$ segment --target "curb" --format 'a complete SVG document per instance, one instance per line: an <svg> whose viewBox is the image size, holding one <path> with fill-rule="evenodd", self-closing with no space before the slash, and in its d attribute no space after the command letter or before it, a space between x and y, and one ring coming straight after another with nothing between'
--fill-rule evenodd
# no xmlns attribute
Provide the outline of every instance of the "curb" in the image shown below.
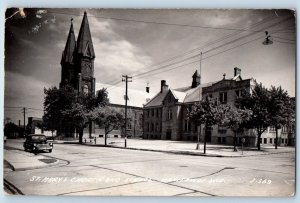
<svg viewBox="0 0 300 203"><path fill-rule="evenodd" d="M46 168L50 166L56 165L60 162L59 161L58 159L55 159L56 161L52 163L50 163L46 165L40 166L24 167L18 167L16 168L12 163L5 159L4 160L9 166L13 171L20 171L31 170L35 169Z"/></svg>
<svg viewBox="0 0 300 203"><path fill-rule="evenodd" d="M243 157L260 156L272 154L288 153L290 152L272 152L261 154L243 155L229 155L211 154L206 154L194 152L184 151L171 151L152 149L135 148L129 147L125 148L123 147L108 145L98 144L94 145L82 143L83 144L77 143L66 142L62 143L56 143L59 144L70 144L87 146L96 147L101 147L112 148L128 150L134 150L145 151L158 152L174 154L186 155L197 156L215 157L222 158L220 157L237 158Z"/></svg>
<svg viewBox="0 0 300 203"><path fill-rule="evenodd" d="M117 146L98 144L94 145L82 143L83 144L78 143L74 143L66 142L64 143L59 143L62 144L68 144L81 145L93 147L101 147L112 148L128 150L134 150L145 151L158 152L174 154L186 155L197 156L216 157L220 157L218 158L224 157L233 158L238 157L257 156L259 155L233 155L235 156L229 155L210 154L196 153L198 152L180 151L170 151L162 150L150 149L136 148L128 147L126 148ZM268 155L266 154L259 154L262 155ZM284 152L278 152L281 153L286 153Z"/></svg>

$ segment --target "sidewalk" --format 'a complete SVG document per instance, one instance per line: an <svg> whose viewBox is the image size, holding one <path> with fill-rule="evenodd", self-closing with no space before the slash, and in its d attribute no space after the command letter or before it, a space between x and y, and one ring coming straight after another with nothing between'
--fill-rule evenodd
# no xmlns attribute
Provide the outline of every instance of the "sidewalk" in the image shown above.
<svg viewBox="0 0 300 203"><path fill-rule="evenodd" d="M46 157L42 155L34 155L33 153L29 153L24 151L16 150L10 150L4 149L4 161L6 161L6 163L12 170L16 171L20 171L24 170L41 168L48 167L48 166L57 164L59 161L56 159Z"/></svg>
<svg viewBox="0 0 300 203"><path fill-rule="evenodd" d="M261 151L258 151L257 148L243 148L243 153L240 146L237 147L239 151L235 152L233 150L233 146L227 145L219 145L207 143L206 150L206 154L203 154L203 143L200 143L200 149L196 150L196 142L182 141L158 140L129 139L127 139L127 149L132 150L155 151L160 152L164 152L177 154L196 155L200 156L223 157L239 157L254 156L272 154L282 153L295 152L295 147L279 147L276 150L274 146L267 146L261 145ZM106 146L104 144L104 138L97 138L96 145L93 140L87 139L87 142L83 144L96 147L106 147L120 148L124 149L124 138L108 138L107 141L108 145ZM59 140L58 143L65 143L74 144L78 143L78 140L74 141L64 142Z"/></svg>

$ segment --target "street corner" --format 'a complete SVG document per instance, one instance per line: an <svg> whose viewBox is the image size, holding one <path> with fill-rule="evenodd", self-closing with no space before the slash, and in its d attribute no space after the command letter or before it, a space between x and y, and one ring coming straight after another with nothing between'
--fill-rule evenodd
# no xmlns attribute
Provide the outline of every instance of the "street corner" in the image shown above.
<svg viewBox="0 0 300 203"><path fill-rule="evenodd" d="M43 168L55 165L59 163L58 159L47 156L41 155L43 154L38 154L36 155L28 152L24 152L20 150L6 150L5 148L4 153L4 160L6 171L10 169L14 171L19 171L35 169Z"/></svg>

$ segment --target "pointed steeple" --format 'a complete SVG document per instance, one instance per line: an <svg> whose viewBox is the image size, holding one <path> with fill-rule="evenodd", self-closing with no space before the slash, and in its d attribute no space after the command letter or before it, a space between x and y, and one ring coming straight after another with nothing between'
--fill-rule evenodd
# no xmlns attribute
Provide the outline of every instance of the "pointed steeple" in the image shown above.
<svg viewBox="0 0 300 203"><path fill-rule="evenodd" d="M65 47L65 48L62 55L61 64L66 63L68 63L73 64L73 60L74 52L76 48L76 44L74 31L73 26L73 17L71 20L71 24L67 40Z"/></svg>
<svg viewBox="0 0 300 203"><path fill-rule="evenodd" d="M196 70L192 77L193 79L191 88L192 87L193 88L197 87L200 83L200 75L197 70Z"/></svg>
<svg viewBox="0 0 300 203"><path fill-rule="evenodd" d="M92 39L89 26L87 15L86 11L85 10L84 14L80 29L79 34L77 40L77 54L84 56L86 56L91 58L95 58L95 55L93 47Z"/></svg>

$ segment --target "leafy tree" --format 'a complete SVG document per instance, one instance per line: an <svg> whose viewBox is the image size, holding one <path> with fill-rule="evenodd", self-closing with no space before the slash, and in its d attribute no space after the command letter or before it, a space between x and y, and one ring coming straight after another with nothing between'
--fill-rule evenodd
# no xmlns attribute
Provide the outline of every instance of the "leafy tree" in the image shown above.
<svg viewBox="0 0 300 203"><path fill-rule="evenodd" d="M95 108L100 108L105 106L109 101L107 97L108 95L106 89L100 90L96 96L90 94L78 93L73 87L69 86L65 86L59 89L55 87L44 90L46 97L45 95L44 105L45 113L43 117L44 123L46 130L57 130L60 132L64 132L68 131L70 134L74 133L75 128L79 134L79 143L82 143L83 133L83 129L91 123L92 119L91 114Z"/></svg>
<svg viewBox="0 0 300 203"><path fill-rule="evenodd" d="M107 107L102 108L98 108L93 111L92 114L93 119L95 122L95 123L104 128L105 134L105 145L107 145L107 135L113 130L118 129L122 126L124 125L124 118L123 113L120 112L111 107L105 106Z"/></svg>
<svg viewBox="0 0 300 203"><path fill-rule="evenodd" d="M263 83L257 83L256 80L254 86L252 89L252 93L245 93L242 98L238 99L237 101L240 105L243 108L251 110L252 112L250 119L246 126L249 129L255 128L257 135L257 147L259 151L260 149L260 141L262 133L265 131L270 124L270 117L269 108L270 100L269 91L261 84Z"/></svg>
<svg viewBox="0 0 300 203"><path fill-rule="evenodd" d="M9 122L5 124L4 129L4 135L5 135L10 138L16 138L16 136L20 131L19 125L18 127L16 124L15 124L11 122Z"/></svg>
<svg viewBox="0 0 300 203"><path fill-rule="evenodd" d="M64 121L62 112L68 109L71 109L75 100L77 96L77 92L70 86L65 86L59 89L57 87L53 87L48 89L44 88L44 92L45 96L44 101L44 111L43 122L45 130L55 131L56 129L58 132L58 134L62 132L66 132L68 128L68 133L72 133L71 128L70 126L67 126L67 124L62 122Z"/></svg>
<svg viewBox="0 0 300 203"><path fill-rule="evenodd" d="M293 97L294 98L289 98L289 100L287 104L285 105L288 107L287 110L288 117L287 118L286 126L288 131L288 135L289 141L288 145L290 145L295 144L292 141L293 135L295 132L296 124L296 120L295 122L296 115L295 113L296 109L295 98Z"/></svg>
<svg viewBox="0 0 300 203"><path fill-rule="evenodd" d="M280 85L280 87L276 88L276 87L272 86L270 90L269 89L270 95L269 111L270 115L270 124L275 127L276 133L275 145L275 149L277 149L278 143L278 131L282 126L287 124L289 115L289 111L288 110L289 106L288 104L290 100L287 91L283 90Z"/></svg>
<svg viewBox="0 0 300 203"><path fill-rule="evenodd" d="M220 111L214 101L210 100L211 99L201 100L200 102L193 105L191 110L188 114L188 118L198 125L204 124L205 129L214 125L218 123L220 118ZM206 135L205 133L204 140L204 155L206 152Z"/></svg>
<svg viewBox="0 0 300 203"><path fill-rule="evenodd" d="M224 124L234 132L234 137L233 141L234 147L234 151L237 151L236 147L237 139L237 134L243 132L247 122L249 121L252 113L251 110L243 109L241 109L234 107L228 105L225 109L224 115L224 119L222 120L222 124Z"/></svg>

